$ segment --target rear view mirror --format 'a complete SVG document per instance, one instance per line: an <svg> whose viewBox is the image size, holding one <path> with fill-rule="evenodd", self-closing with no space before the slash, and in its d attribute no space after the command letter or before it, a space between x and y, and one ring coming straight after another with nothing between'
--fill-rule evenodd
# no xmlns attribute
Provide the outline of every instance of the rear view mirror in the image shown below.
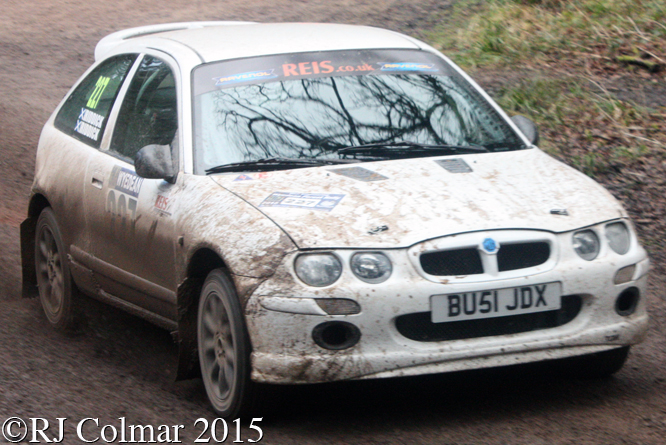
<svg viewBox="0 0 666 445"><path fill-rule="evenodd" d="M134 164L137 175L144 178L151 179L163 179L171 182L174 178L176 174L173 164L171 153L171 147L168 145L147 145L139 150L135 158Z"/></svg>
<svg viewBox="0 0 666 445"><path fill-rule="evenodd" d="M521 131L533 145L537 145L539 141L539 136L538 129L535 123L529 119L523 116L517 115L511 118Z"/></svg>

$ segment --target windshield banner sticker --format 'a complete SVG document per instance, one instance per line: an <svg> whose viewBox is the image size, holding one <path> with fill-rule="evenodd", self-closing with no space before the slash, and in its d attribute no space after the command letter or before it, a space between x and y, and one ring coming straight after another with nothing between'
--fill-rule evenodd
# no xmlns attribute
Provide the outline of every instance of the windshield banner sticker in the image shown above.
<svg viewBox="0 0 666 445"><path fill-rule="evenodd" d="M144 178L140 177L133 171L115 165L112 171L110 184L114 189L132 196L135 197L139 195Z"/></svg>
<svg viewBox="0 0 666 445"><path fill-rule="evenodd" d="M268 82L346 76L421 74L451 75L454 73L436 56L423 51L403 50L346 50L342 51L325 51L313 53L300 53L253 57L204 65L195 70L195 96L223 88L234 88L250 84L259 84Z"/></svg>
<svg viewBox="0 0 666 445"><path fill-rule="evenodd" d="M362 167L351 167L347 168L330 169L330 171L340 175L349 177L357 180L366 182L379 181L388 179L387 177L375 172Z"/></svg>
<svg viewBox="0 0 666 445"><path fill-rule="evenodd" d="M434 64L412 63L381 63L381 71L430 71L435 72L439 71Z"/></svg>
<svg viewBox="0 0 666 445"><path fill-rule="evenodd" d="M314 210L326 211L330 211L338 205L340 201L344 198L345 194L300 193L278 192L274 192L261 203L258 207L279 207L306 208Z"/></svg>

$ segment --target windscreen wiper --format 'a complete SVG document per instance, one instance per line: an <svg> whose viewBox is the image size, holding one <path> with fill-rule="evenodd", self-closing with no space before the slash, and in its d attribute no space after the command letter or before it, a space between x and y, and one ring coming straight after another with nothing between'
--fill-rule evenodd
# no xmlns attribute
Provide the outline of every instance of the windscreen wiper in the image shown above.
<svg viewBox="0 0 666 445"><path fill-rule="evenodd" d="M282 170L296 168L301 168L325 165L331 165L345 163L358 162L354 160L342 159L324 159L286 158L275 157L271 158L267 158L251 161L240 162L221 165L204 170L208 174L228 172L251 172L273 170Z"/></svg>
<svg viewBox="0 0 666 445"><path fill-rule="evenodd" d="M417 157L428 156L435 156L439 154L464 153L485 153L489 151L484 147L477 145L469 145L425 144L403 141L396 141L392 142L382 142L346 147L337 150L338 154L345 155L368 155L373 157L385 155L386 156L392 156L397 155L401 157L405 155Z"/></svg>

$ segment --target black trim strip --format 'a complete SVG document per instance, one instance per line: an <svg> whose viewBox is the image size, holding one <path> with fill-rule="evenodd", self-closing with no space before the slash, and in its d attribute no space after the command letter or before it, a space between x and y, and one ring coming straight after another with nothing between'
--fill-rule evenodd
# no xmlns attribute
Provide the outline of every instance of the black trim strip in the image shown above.
<svg viewBox="0 0 666 445"><path fill-rule="evenodd" d="M176 293L130 273L99 259L75 246L71 244L70 252L74 260L87 268L108 278L122 284L132 288L140 292L155 298L175 305L177 301Z"/></svg>

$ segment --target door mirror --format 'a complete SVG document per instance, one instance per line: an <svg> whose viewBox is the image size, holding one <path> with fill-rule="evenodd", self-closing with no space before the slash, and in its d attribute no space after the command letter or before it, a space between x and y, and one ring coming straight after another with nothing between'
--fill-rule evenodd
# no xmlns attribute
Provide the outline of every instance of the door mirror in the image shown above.
<svg viewBox="0 0 666 445"><path fill-rule="evenodd" d="M511 118L512 120L532 144L537 145L539 141L539 133L536 124L529 119L523 116L517 115Z"/></svg>
<svg viewBox="0 0 666 445"><path fill-rule="evenodd" d="M168 145L147 145L140 149L135 158L134 164L136 173L141 177L149 179L163 179L172 182L177 173L174 168L171 153L171 147Z"/></svg>

